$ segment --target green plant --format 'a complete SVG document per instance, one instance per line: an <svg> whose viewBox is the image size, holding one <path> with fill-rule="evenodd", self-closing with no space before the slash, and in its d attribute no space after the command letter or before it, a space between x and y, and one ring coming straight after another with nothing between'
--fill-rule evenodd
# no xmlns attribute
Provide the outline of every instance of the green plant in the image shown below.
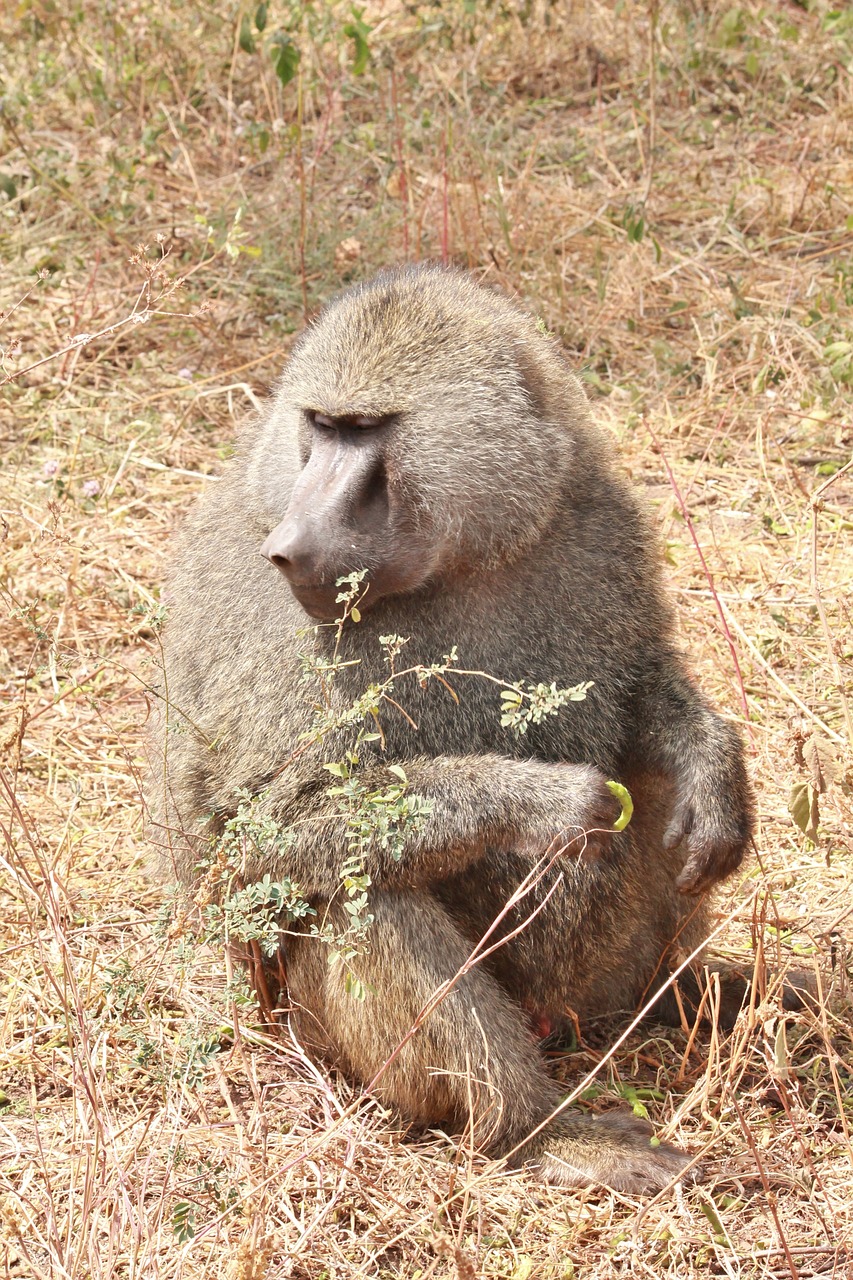
<svg viewBox="0 0 853 1280"><path fill-rule="evenodd" d="M344 628L360 624L366 570L338 578L340 615L333 624L321 624L310 631L315 637L322 627L335 627L335 641L331 659L311 649L302 656L305 679L318 682L320 694L312 728L303 736L305 746L344 735L351 739L342 756L323 764L334 780L328 791L345 823L347 853L339 871L347 926L339 931L327 920L309 922L309 932L328 946L330 962L345 965L345 990L362 1000L367 992L352 970L352 961L367 945L371 922L368 850L377 845L396 859L403 857L407 840L419 833L432 811L430 800L411 791L404 769L397 763L388 764L388 785L367 785L360 770L364 747L385 742L380 713L388 705L404 712L405 695L398 687L414 679L422 688L435 680L458 702L447 675L485 679L500 688L500 723L517 738L567 705L585 698L592 682L561 689L554 683L510 683L488 673L461 669L455 645L439 662L399 668L398 661L410 638L392 634L378 637L388 673L384 680L372 682L342 709L332 696L336 678L347 662L340 656ZM264 875L260 881L244 884L241 871L248 863L280 862L294 842L296 834L263 810L265 792L237 794L237 808L196 868L203 874L195 902L202 909L204 940L213 944L256 943L265 956L273 956L289 926L316 915L295 882Z"/></svg>

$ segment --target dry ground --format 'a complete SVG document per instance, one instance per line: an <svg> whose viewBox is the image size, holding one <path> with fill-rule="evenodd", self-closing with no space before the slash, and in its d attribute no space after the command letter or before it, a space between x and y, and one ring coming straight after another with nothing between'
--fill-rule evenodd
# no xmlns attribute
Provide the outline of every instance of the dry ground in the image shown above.
<svg viewBox="0 0 853 1280"><path fill-rule="evenodd" d="M850 989L851 889L851 678L853 287L853 16L845 4L701 0L396 4L270 2L263 32L254 5L27 0L4 7L0 171L2 322L2 866L0 880L0 1277L277 1277L774 1277L853 1276L853 1044ZM718 949L756 967L764 993L729 1036L636 1030L601 1067L584 1106L645 1105L660 1131L705 1156L706 1184L642 1202L612 1194L554 1192L461 1151L440 1135L408 1141L374 1103L351 1108L346 1083L313 1070L286 1033L266 1037L247 1008L234 1028L222 957L184 937L156 935L163 893L147 879L137 770L156 652L158 588L167 536L228 451L236 426L272 381L303 318L340 285L388 261L447 255L522 296L563 339L633 475L657 506L683 631L700 679L721 707L744 725L761 804L757 860L721 894ZM783 1017L772 971L794 964L817 973L822 997L817 1011ZM571 1088L598 1064L606 1040L554 1060ZM788 814L792 787L816 821L810 840Z"/></svg>

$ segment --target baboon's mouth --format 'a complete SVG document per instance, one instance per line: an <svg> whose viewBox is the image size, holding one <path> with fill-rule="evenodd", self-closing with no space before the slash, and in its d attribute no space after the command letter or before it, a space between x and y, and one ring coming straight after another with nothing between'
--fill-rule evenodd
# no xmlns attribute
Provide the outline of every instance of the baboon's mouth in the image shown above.
<svg viewBox="0 0 853 1280"><path fill-rule="evenodd" d="M322 622L335 622L348 615L354 606L358 609L357 617L376 606L386 597L402 595L414 591L423 584L422 574L401 571L401 566L373 570L359 585L355 596L349 597L347 583L338 584L337 577L329 582L307 582L296 580L283 568L279 567L296 600L311 617ZM347 599L340 599L346 593Z"/></svg>
<svg viewBox="0 0 853 1280"><path fill-rule="evenodd" d="M288 584L296 600L308 615L320 622L334 622L344 614L345 605L336 599L342 590L336 586L297 584L289 580Z"/></svg>

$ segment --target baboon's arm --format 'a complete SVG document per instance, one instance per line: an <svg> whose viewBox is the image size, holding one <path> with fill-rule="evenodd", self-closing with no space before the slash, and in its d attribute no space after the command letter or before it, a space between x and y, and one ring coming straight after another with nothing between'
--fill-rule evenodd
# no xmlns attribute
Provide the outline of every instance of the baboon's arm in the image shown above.
<svg viewBox="0 0 853 1280"><path fill-rule="evenodd" d="M598 851L606 841L621 807L607 788L604 777L595 767L514 760L496 755L418 758L403 762L409 793L427 800L430 813L408 837L399 860L373 835L365 848L365 868L377 887L423 886L461 870L482 857L486 849L506 848L529 853L533 861L543 855L555 839L568 846L569 856ZM347 856L351 834L339 798L329 793L335 781L322 769L309 776L294 769L285 771L262 792L261 808L293 833L293 843L272 858L260 849L257 868L246 868L250 880L266 872L295 879L306 896L331 897L340 888L340 870ZM359 770L358 780L368 791L385 790L398 782L387 766L376 764Z"/></svg>
<svg viewBox="0 0 853 1280"><path fill-rule="evenodd" d="M675 782L676 796L674 811L663 841L669 849L686 841L687 859L676 885L683 893L699 893L733 872L740 865L753 831L753 796L744 761L743 745L737 729L711 710L686 673L674 662L662 668L642 693L636 721L638 728L634 751L636 758L648 766L659 768Z"/></svg>

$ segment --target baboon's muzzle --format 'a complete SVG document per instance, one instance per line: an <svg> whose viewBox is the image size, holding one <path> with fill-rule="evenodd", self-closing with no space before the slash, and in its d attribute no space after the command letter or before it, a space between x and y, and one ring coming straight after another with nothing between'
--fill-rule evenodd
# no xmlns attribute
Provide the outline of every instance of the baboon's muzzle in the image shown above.
<svg viewBox="0 0 853 1280"><path fill-rule="evenodd" d="M311 616L327 622L341 615L343 607L338 601L338 578L366 568L365 594L361 607L368 608L384 596L410 589L421 581L423 558L417 545L399 530L399 514L391 498L381 447L374 439L329 431L314 442L310 456L294 488L283 520L273 528L259 550L286 578L296 599Z"/></svg>

